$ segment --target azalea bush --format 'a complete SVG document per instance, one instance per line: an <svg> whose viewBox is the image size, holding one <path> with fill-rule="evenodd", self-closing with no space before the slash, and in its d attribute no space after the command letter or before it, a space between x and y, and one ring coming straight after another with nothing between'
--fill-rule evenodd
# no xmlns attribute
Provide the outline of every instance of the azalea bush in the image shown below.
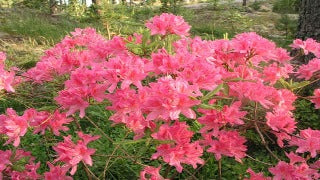
<svg viewBox="0 0 320 180"><path fill-rule="evenodd" d="M0 179L70 179L79 172L78 167L83 168L89 178L99 179L105 177L106 169L111 157L118 151L122 151L125 155L117 158L126 158L141 169L140 179L162 179L175 178L176 174L187 172L187 176L196 178L190 167L196 170L201 168L214 158L222 176L221 168L224 164L223 158L227 157L241 163L245 162L248 158L268 166L268 172L254 172L255 167L248 168L245 177L251 179L319 179L320 131L312 127L305 129L298 129L296 120L293 115L295 101L300 98L310 101L316 109L320 108L320 89L316 89L313 96L303 97L297 94L298 90L319 80L320 60L320 44L311 39L304 41L298 39L293 42L292 47L300 52L296 57L311 53L316 57L307 64L297 67L289 62L293 59L285 49L279 48L272 42L252 32L237 35L232 39L205 41L197 37L193 38L189 36L190 27L182 17L166 13L146 21L146 29L140 34L136 33L128 37L115 36L111 40L107 40L91 28L77 29L52 48L47 50L36 66L26 71L15 68L8 69L5 65L6 57L4 53L0 53L0 84L1 96L7 97L24 90L20 87L42 88L51 87L53 98L40 107L29 107L20 114L13 108L7 108L5 113L0 116L0 134L4 144L0 153ZM22 138L31 133L43 135L53 156L46 164L48 171L39 174L40 163L37 159L38 153L26 151L21 145ZM108 123L103 124L89 117L90 109L96 106L103 107L102 113L113 112L109 119L114 125L122 125L133 135L131 140L117 141L110 137L104 130ZM260 161L248 153L252 138L257 138L266 152L272 156L275 164ZM141 143L149 149L141 152L152 155L145 159L138 159L127 152L122 145ZM96 162L91 158L98 154L92 144L98 141L112 143L118 145L111 154L106 154L100 149L98 153L103 158ZM277 147L283 155L277 154L268 142L276 139ZM89 169L97 163L102 170L100 174ZM87 134L88 123L96 130L94 134ZM169 171L176 172L169 176ZM86 125L79 123L85 121Z"/></svg>

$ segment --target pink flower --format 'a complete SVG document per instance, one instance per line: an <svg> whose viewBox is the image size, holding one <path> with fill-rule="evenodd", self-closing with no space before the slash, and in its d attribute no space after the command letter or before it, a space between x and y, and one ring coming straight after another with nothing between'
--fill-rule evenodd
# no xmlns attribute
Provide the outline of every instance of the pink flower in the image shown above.
<svg viewBox="0 0 320 180"><path fill-rule="evenodd" d="M13 144L15 147L19 146L20 142L20 137L25 135L27 131L28 125L28 123L25 117L21 116L18 116L14 110L10 108L9 107L6 111L7 116L1 116L0 119L1 120L3 121L1 125L0 126L0 133L5 134L9 137L9 140L4 144L8 144L12 142L13 140Z"/></svg>
<svg viewBox="0 0 320 180"><path fill-rule="evenodd" d="M151 35L159 34L162 35L170 34L174 34L182 36L188 36L189 34L190 27L184 20L181 16L176 16L172 14L164 13L159 16L156 16L154 17L145 24L147 28L149 28L151 31Z"/></svg>
<svg viewBox="0 0 320 180"><path fill-rule="evenodd" d="M64 109L68 109L67 116L74 114L76 111L80 111L79 117L80 116L82 119L85 115L85 110L89 105L89 103L83 98L86 96L83 96L84 92L80 89L67 89L69 90L64 90L59 92L59 94L55 99L62 107Z"/></svg>
<svg viewBox="0 0 320 180"><path fill-rule="evenodd" d="M291 140L291 136L289 135L285 132L274 132L276 131L272 132L277 138L277 143L279 146L279 147L283 148L284 146L283 140L287 140L287 141Z"/></svg>
<svg viewBox="0 0 320 180"><path fill-rule="evenodd" d="M161 176L159 172L161 168L161 166L160 166L157 168L151 166L147 166L143 169L144 170L140 172L140 180L167 180L165 179ZM151 178L147 178L146 175L149 175L150 177Z"/></svg>
<svg viewBox="0 0 320 180"><path fill-rule="evenodd" d="M259 172L261 173L256 173L250 168L246 171L250 174L250 178L249 180L271 180L271 178L269 177L264 177L263 173ZM247 180L249 179L245 179Z"/></svg>
<svg viewBox="0 0 320 180"><path fill-rule="evenodd" d="M287 111L288 112L294 110L295 108L293 104L297 98L297 96L291 91L287 89L280 89L272 92L272 96L271 98L272 102L275 106L272 108L275 109L283 111Z"/></svg>
<svg viewBox="0 0 320 180"><path fill-rule="evenodd" d="M267 86L261 83L245 82L231 82L233 83L229 83L230 91L230 95L233 96L239 97L241 99L247 98L247 99L258 102L264 107L267 108L269 108L274 105L270 100L270 98L275 90L273 87Z"/></svg>
<svg viewBox="0 0 320 180"><path fill-rule="evenodd" d="M41 132L41 134L44 134L45 130L50 128L53 132L55 135L59 136L60 134L59 130L64 131L70 130L69 129L69 128L63 125L68 124L73 121L71 118L67 118L66 114L65 113L61 113L57 110L52 114L48 112L44 111L39 112L34 109L30 108L32 109L27 109L24 113L24 117L26 118L30 125L30 126L34 128L34 133L38 133Z"/></svg>
<svg viewBox="0 0 320 180"><path fill-rule="evenodd" d="M67 118L66 114L64 113L60 113L57 109L52 116L52 117L49 122L49 125L54 134L58 136L60 135L60 132L58 131L68 131L69 129L68 127L64 126L64 125L68 124L74 120L71 118Z"/></svg>
<svg viewBox="0 0 320 180"><path fill-rule="evenodd" d="M269 171L274 175L273 179L276 180L291 179L295 179L296 175L296 170L294 166L282 161L280 161L275 167L269 168Z"/></svg>
<svg viewBox="0 0 320 180"><path fill-rule="evenodd" d="M116 112L108 119L112 120L112 121L117 124L119 123L123 123L129 128L133 130L136 134L135 139L136 139L143 136L144 134L144 129L154 127L154 123L151 121L146 121L145 117L143 115L141 108L141 106L143 102L143 95L137 93L135 90L131 89L118 89L112 94L107 94L107 99L113 104L105 109L111 110Z"/></svg>
<svg viewBox="0 0 320 180"><path fill-rule="evenodd" d="M292 179L318 179L320 176L320 174L314 169L310 169L310 167L305 163L303 163L299 165L295 165L286 163L287 162L280 161L275 167L269 168L269 171L274 175L273 179L275 180Z"/></svg>
<svg viewBox="0 0 320 180"><path fill-rule="evenodd" d="M198 119L199 123L200 123L206 126L199 131L201 132L205 132L212 129L215 131L219 130L219 128L227 124L234 125L240 125L244 123L241 119L242 118L248 113L244 111L240 111L241 102L238 101L229 106L225 105L221 111L218 111L214 109L209 110L205 109L199 109L198 111L204 114L204 116L199 118Z"/></svg>
<svg viewBox="0 0 320 180"><path fill-rule="evenodd" d="M179 122L177 121L173 124L175 125L169 126L168 124L164 124L161 126L160 127L158 132L151 135L154 139L161 140L173 140L175 143L180 144L189 143L193 134L193 132L188 130L189 126L184 122Z"/></svg>
<svg viewBox="0 0 320 180"><path fill-rule="evenodd" d="M11 176L12 180L26 180L31 179L36 180L41 178L41 177L37 172L40 166L40 162L39 162L35 164L32 162L33 163L26 164L25 167L24 171L21 172L17 171L13 171L11 174Z"/></svg>
<svg viewBox="0 0 320 180"><path fill-rule="evenodd" d="M11 150L1 151L0 149L0 178L1 180L1 175L2 171L4 171L6 169L7 165L11 165L11 161L10 160L12 153L12 151Z"/></svg>
<svg viewBox="0 0 320 180"><path fill-rule="evenodd" d="M184 65L185 66L181 72L178 72L178 76L194 85L199 87L199 89L203 89L211 91L211 90L215 89L218 85L222 83L222 78L224 73L224 69L207 60L203 60L202 58L196 58L192 63ZM189 57L185 57L188 58L189 60Z"/></svg>
<svg viewBox="0 0 320 180"><path fill-rule="evenodd" d="M315 58L311 60L305 65L305 64L300 66L297 72L298 76L298 78L304 79L308 80L311 79L315 72L319 71L320 69L320 59Z"/></svg>
<svg viewBox="0 0 320 180"><path fill-rule="evenodd" d="M69 167L65 166L59 167L61 166L55 166L53 165L49 162L47 163L50 169L50 171L49 172L45 172L44 175L44 179L47 180L72 180L73 178L69 176L66 175L66 174L69 169Z"/></svg>
<svg viewBox="0 0 320 180"><path fill-rule="evenodd" d="M318 130L313 130L309 128L308 129L302 130L300 132L300 137L302 138L292 137L292 141L291 139L290 144L292 146L298 146L298 149L295 151L299 153L309 152L311 153L311 157L316 157L316 156L320 151L320 131Z"/></svg>
<svg viewBox="0 0 320 180"><path fill-rule="evenodd" d="M292 152L288 153L290 154L286 153L285 152L286 156L290 159L290 165L293 165L297 163L305 163L306 161L303 157L299 156Z"/></svg>
<svg viewBox="0 0 320 180"><path fill-rule="evenodd" d="M152 70L153 71L157 74L172 74L177 72L180 67L180 65L178 61L173 56L169 55L165 49L163 48L161 49L159 49L157 53L152 53L151 57L152 59L151 63L149 65Z"/></svg>
<svg viewBox="0 0 320 180"><path fill-rule="evenodd" d="M72 167L70 174L73 176L77 169L77 164L81 161L82 161L90 166L92 166L92 162L91 155L95 153L95 150L87 147L88 143L95 140L99 138L99 136L91 136L78 131L78 135L81 139L82 140L78 140L77 144L73 143L70 135L66 137L64 137L64 142L59 142L56 146L52 148L57 152L59 157L53 162L61 161L64 162L70 167Z"/></svg>
<svg viewBox="0 0 320 180"><path fill-rule="evenodd" d="M274 52L276 49L275 43L272 42L258 35L254 32L250 32L248 33L244 33L236 35L236 36L232 41L232 46L235 52L240 54L238 55L244 57L241 59L246 59L250 61L255 65L257 65L262 61L268 61L274 58Z"/></svg>
<svg viewBox="0 0 320 180"><path fill-rule="evenodd" d="M317 57L320 57L320 43L318 43L314 40L310 38L306 39L308 40L303 41L300 39L298 39L294 40L293 44L290 46L295 49L301 49L299 48L303 49L305 55L307 55L311 52L312 53Z"/></svg>
<svg viewBox="0 0 320 180"><path fill-rule="evenodd" d="M228 156L231 157L235 157L235 159L239 162L243 162L240 160L246 156L245 152L247 149L245 145L243 144L246 142L245 138L241 137L238 132L234 131L224 131L224 130L219 132L217 136L217 140L212 140L211 142L207 142L210 144L210 148L206 151L208 152L212 152L215 156L217 160L220 160L222 155Z"/></svg>
<svg viewBox="0 0 320 180"><path fill-rule="evenodd" d="M311 99L312 97L311 102L315 104L315 108L318 109L320 108L320 89L315 89L314 92L314 96L311 97Z"/></svg>
<svg viewBox="0 0 320 180"><path fill-rule="evenodd" d="M200 101L198 100L191 99L191 97L196 97L202 94L199 91L185 81L181 79L177 79L173 80L171 76L161 78L157 80L159 81L150 84L150 88L144 88L147 93L147 97L145 102L143 106L144 111L148 113L147 117L147 121L157 119L170 120L168 119L174 120L179 119L180 112L188 118L192 119L196 118L196 113L190 108L200 103Z"/></svg>
<svg viewBox="0 0 320 180"><path fill-rule="evenodd" d="M296 123L294 118L293 118L291 113L284 111L279 110L275 110L272 114L272 112L267 112L266 117L267 120L267 124L272 130L277 131L283 131L288 133L292 133L295 131L296 127Z"/></svg>
<svg viewBox="0 0 320 180"><path fill-rule="evenodd" d="M13 85L14 85L20 82L15 77L15 73L13 69L10 70L12 71L6 71L4 65L5 65L4 62L6 58L6 57L5 53L1 52L0 53L0 91L4 89L5 90L9 92L15 92Z"/></svg>
<svg viewBox="0 0 320 180"><path fill-rule="evenodd" d="M141 81L147 76L148 71L146 67L145 66L146 60L141 58L137 56L129 55L122 55L110 59L106 64L106 75L105 73L106 78L105 78L107 82L110 82L111 87L114 87L118 82L122 81L121 88L121 89L125 89L127 88L132 84L140 88L142 87ZM115 89L113 88L109 89L107 89L111 92Z"/></svg>
<svg viewBox="0 0 320 180"><path fill-rule="evenodd" d="M276 63L274 63L269 66L265 67L263 71L264 80L268 82L270 82L271 85L274 85L277 81L278 80L283 77L284 78L289 78L289 73L292 73L293 71L293 70L292 66L288 64L284 65L284 67L278 66L278 64Z"/></svg>
<svg viewBox="0 0 320 180"><path fill-rule="evenodd" d="M177 121L173 124L175 125L170 126L166 124L162 125L157 133L153 133L152 136L154 139L161 140L172 140L174 143L158 145L156 153L152 155L152 159L157 159L158 157L162 157L164 161L168 163L172 166L175 166L178 172L182 172L183 166L182 168L181 163L188 164L192 165L195 169L197 166L197 164L202 164L205 162L201 158L203 150L198 141L194 142L195 143L190 143L193 133L187 129L188 127L185 122L182 123Z"/></svg>
<svg viewBox="0 0 320 180"><path fill-rule="evenodd" d="M181 173L183 169L181 163L188 164L192 165L195 170L197 168L197 164L204 164L204 162L200 157L202 156L203 150L201 146L200 147L199 142L195 142L193 143L178 144L174 146L173 146L169 144L164 144L160 145L157 147L157 151L156 153L152 155L152 159L156 159L160 157L162 157L164 162L165 162L172 166L175 166L177 171Z"/></svg>

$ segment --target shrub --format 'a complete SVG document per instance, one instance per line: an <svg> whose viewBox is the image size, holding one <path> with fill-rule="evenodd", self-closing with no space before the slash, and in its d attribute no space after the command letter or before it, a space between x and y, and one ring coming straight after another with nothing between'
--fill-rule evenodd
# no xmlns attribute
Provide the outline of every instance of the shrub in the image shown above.
<svg viewBox="0 0 320 180"><path fill-rule="evenodd" d="M299 49L301 55L312 53L316 58L294 71L287 51L253 32L239 34L230 40L225 34L225 39L209 41L189 37L190 26L182 17L165 13L154 17L145 24L148 29L125 38L116 36L109 40L98 34L93 28L77 29L52 48L48 50L35 67L23 72L17 68L9 68L5 66L6 55L0 52L0 89L5 98L24 92L27 87L31 87L29 100L23 101L27 108L19 112L12 108L8 108L0 116L0 132L4 145L0 151L0 177L17 179L25 177L33 179L51 179L57 177L64 179L102 178L106 180L107 174L116 179L153 179L197 177L206 178L222 178L222 170L235 169L224 176L229 179L249 177L253 179L271 179L270 175L277 179L291 178L318 179L319 160L317 158L320 151L320 131L311 128L299 129L293 115L294 103L299 97L295 95L296 91L319 80L320 60L320 43L311 39L294 41L292 48ZM302 97L313 103L316 109L320 109L320 89L316 89L311 97ZM291 72L304 81L297 82L288 79ZM110 170L111 163L117 163L118 159L122 162L115 166L117 174ZM208 169L206 162L215 173L207 175ZM253 162L261 163L266 166L254 166ZM118 129L110 126L111 121L114 126L124 126ZM26 137L32 138L33 141L24 142ZM37 93L38 88L42 89L42 93ZM266 174L254 172L262 170ZM269 154L262 156L262 151Z"/></svg>

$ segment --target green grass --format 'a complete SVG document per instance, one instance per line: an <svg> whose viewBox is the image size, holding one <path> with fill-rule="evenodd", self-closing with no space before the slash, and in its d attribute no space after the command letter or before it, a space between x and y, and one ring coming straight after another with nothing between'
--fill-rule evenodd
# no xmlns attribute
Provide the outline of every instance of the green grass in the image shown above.
<svg viewBox="0 0 320 180"><path fill-rule="evenodd" d="M62 16L52 16L35 10L25 9L6 9L0 12L0 16L2 16L1 21L0 31L6 32L12 34L35 39L40 43L45 40L51 42L56 43L60 41L63 37L76 28L84 28L90 26L95 28L100 29L101 27L98 22L89 23L85 23L70 19L69 17L61 15Z"/></svg>

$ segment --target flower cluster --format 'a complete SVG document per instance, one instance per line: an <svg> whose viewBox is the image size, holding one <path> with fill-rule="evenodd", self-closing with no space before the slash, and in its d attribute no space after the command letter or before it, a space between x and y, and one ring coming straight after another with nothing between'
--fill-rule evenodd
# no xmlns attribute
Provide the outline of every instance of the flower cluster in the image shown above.
<svg viewBox="0 0 320 180"><path fill-rule="evenodd" d="M183 36L190 34L188 32L190 29L190 27L184 20L181 16L176 16L172 14L164 13L159 16L156 16L146 23L146 27L147 27L151 30L151 34L153 35L158 34L162 35L171 34L175 34Z"/></svg>
<svg viewBox="0 0 320 180"><path fill-rule="evenodd" d="M6 55L2 52L0 52L0 91L5 90L8 92L15 92L15 88L14 90L13 86L19 83L19 79L15 77L15 71L13 71L17 68L13 68L9 71L6 71L5 69L5 65Z"/></svg>

